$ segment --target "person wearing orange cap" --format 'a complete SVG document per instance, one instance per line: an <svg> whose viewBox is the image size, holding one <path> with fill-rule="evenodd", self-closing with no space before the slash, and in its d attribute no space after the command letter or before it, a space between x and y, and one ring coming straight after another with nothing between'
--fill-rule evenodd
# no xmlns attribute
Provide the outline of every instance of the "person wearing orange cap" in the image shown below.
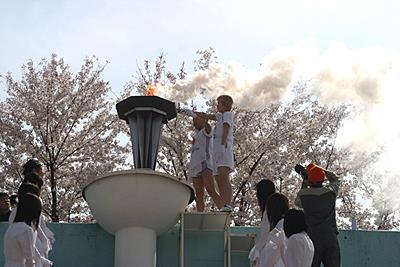
<svg viewBox="0 0 400 267"><path fill-rule="evenodd" d="M336 221L336 199L338 195L340 184L340 180L336 174L321 167L311 162L307 167L305 171L307 175L303 175L303 180L302 187L298 193L296 199L295 204L304 210L306 221L308 228L307 232L313 242L315 250L311 267L320 267L322 262L325 267L340 267L340 249L337 236L338 232ZM326 179L329 183L325 183Z"/></svg>

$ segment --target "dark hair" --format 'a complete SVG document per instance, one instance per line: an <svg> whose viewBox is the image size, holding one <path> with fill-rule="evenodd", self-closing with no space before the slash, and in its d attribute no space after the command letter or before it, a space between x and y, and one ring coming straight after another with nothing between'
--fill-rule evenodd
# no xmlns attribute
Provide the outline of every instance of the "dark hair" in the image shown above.
<svg viewBox="0 0 400 267"><path fill-rule="evenodd" d="M9 198L9 195L5 192L0 192L0 199L1 197L5 197Z"/></svg>
<svg viewBox="0 0 400 267"><path fill-rule="evenodd" d="M12 205L16 205L18 202L18 198L17 194L12 194L9 198L11 206Z"/></svg>
<svg viewBox="0 0 400 267"><path fill-rule="evenodd" d="M230 110L231 109L233 104L233 100L231 96L227 95L219 95L221 96L217 97L217 101L220 101L227 105L227 108L228 106Z"/></svg>
<svg viewBox="0 0 400 267"><path fill-rule="evenodd" d="M36 185L40 190L43 185L43 179L41 178L36 174L31 172L31 173L26 174L24 179L22 183L30 183Z"/></svg>
<svg viewBox="0 0 400 267"><path fill-rule="evenodd" d="M295 209L291 209L286 212L284 222L284 230L285 234L288 238L294 234L302 232L307 230L307 225L305 219L305 215L303 211L301 210Z"/></svg>
<svg viewBox="0 0 400 267"><path fill-rule="evenodd" d="M267 179L261 179L256 185L256 192L257 198L261 213L262 216L264 212L265 211L268 198L276 191L274 183L271 180Z"/></svg>
<svg viewBox="0 0 400 267"><path fill-rule="evenodd" d="M30 193L29 193L19 197L19 200L17 206L17 212L15 217L14 222L25 222L27 225L32 226L37 229L41 212L42 208L42 204L40 198L37 196Z"/></svg>
<svg viewBox="0 0 400 267"><path fill-rule="evenodd" d="M23 166L23 175L25 176L33 171L34 169L39 168L43 166L41 162L36 159L29 159Z"/></svg>
<svg viewBox="0 0 400 267"><path fill-rule="evenodd" d="M289 208L288 200L286 196L280 193L273 193L269 198L267 202L267 213L270 224L270 230L274 229L279 221L282 219Z"/></svg>
<svg viewBox="0 0 400 267"><path fill-rule="evenodd" d="M28 193L33 194L39 197L40 195L40 190L36 184L30 183L22 183L19 188L18 191L18 196L20 197Z"/></svg>

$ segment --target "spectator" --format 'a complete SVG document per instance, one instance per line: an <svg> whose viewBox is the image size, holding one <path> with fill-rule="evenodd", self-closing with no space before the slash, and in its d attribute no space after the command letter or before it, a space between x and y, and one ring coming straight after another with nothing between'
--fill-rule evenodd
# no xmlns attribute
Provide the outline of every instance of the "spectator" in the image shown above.
<svg viewBox="0 0 400 267"><path fill-rule="evenodd" d="M340 249L337 235L338 233L336 221L336 200L339 191L340 181L335 173L329 171L312 163L306 168L308 178L303 181L302 186L296 198L295 204L304 210L306 222L308 227L308 234L313 242L315 251L313 259L312 267L320 267L321 261L325 267L340 267ZM325 184L326 180L330 183Z"/></svg>
<svg viewBox="0 0 400 267"><path fill-rule="evenodd" d="M285 214L284 225L284 231L287 238L287 247L284 256L284 262L286 267L310 267L312 263L314 252L314 247L312 242L306 232L307 228L304 212L301 210L291 209Z"/></svg>
<svg viewBox="0 0 400 267"><path fill-rule="evenodd" d="M9 197L11 208L13 208L11 209L16 208L18 200L17 195L18 194L13 194Z"/></svg>
<svg viewBox="0 0 400 267"><path fill-rule="evenodd" d="M289 207L288 200L286 196L280 193L273 193L269 198L267 202L267 209L268 219L270 223L270 231L266 240L266 241L261 250L260 257L260 266L265 267L284 267L283 259L286 248L286 239L283 228L284 220L284 214L288 211Z"/></svg>
<svg viewBox="0 0 400 267"><path fill-rule="evenodd" d="M20 197L17 207L17 213L14 221L7 230L4 236L4 249L5 263L4 267L36 267L35 260L35 237L39 222L42 207L40 198L32 194L27 194Z"/></svg>
<svg viewBox="0 0 400 267"><path fill-rule="evenodd" d="M257 183L256 188L256 194L260 210L261 216L262 214L260 228L261 232L260 237L257 241L255 245L252 249L249 254L249 258L251 266L260 267L259 263L260 251L262 247L265 243L270 229L270 224L266 210L267 202L269 197L276 191L274 183L270 180L266 179L263 179Z"/></svg>
<svg viewBox="0 0 400 267"><path fill-rule="evenodd" d="M9 217L11 213L11 208L9 196L7 193L3 192L1 192L0 195L0 221L8 221Z"/></svg>

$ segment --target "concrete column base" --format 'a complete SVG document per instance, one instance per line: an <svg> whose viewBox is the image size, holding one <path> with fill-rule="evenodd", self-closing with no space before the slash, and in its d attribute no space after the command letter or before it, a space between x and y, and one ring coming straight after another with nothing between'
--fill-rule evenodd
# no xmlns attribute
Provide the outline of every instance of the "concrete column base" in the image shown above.
<svg viewBox="0 0 400 267"><path fill-rule="evenodd" d="M146 228L140 227L129 227L118 230L115 235L115 267L156 267L156 234L154 230Z"/></svg>

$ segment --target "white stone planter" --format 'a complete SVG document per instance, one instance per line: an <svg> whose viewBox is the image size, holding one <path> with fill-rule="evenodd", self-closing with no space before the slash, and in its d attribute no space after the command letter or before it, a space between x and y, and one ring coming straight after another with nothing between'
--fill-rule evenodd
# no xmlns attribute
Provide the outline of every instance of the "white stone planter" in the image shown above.
<svg viewBox="0 0 400 267"><path fill-rule="evenodd" d="M184 211L193 194L193 189L187 182L166 174L147 169L136 169L110 173L99 177L84 188L83 194L97 222L108 232L115 235L115 267L156 267L156 239L157 235L163 234L177 223L180 213Z"/></svg>

